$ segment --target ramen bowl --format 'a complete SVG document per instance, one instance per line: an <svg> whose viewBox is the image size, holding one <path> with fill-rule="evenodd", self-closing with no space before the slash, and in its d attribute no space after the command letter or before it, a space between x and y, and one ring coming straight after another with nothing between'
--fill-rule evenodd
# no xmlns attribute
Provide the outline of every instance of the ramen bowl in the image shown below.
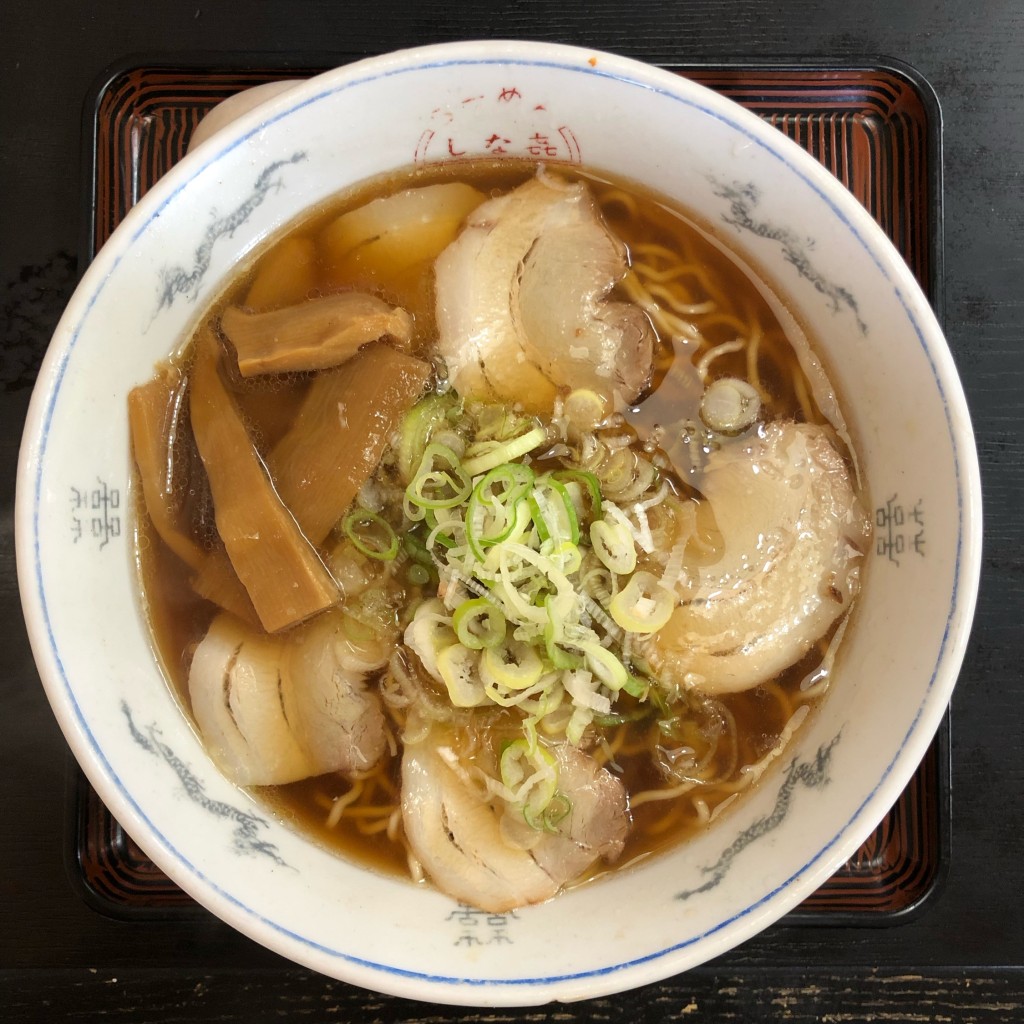
<svg viewBox="0 0 1024 1024"><path fill-rule="evenodd" d="M438 1003L516 1005L587 998L648 984L715 958L775 922L823 883L870 834L909 781L943 719L962 660L974 606L980 559L980 489L969 417L950 353L925 297L895 249L844 187L794 144L739 106L676 75L605 53L537 43L471 42L410 50L358 62L277 93L209 136L147 194L97 255L62 318L41 369L24 435L17 493L17 555L23 605L39 673L56 716L81 767L111 812L161 869L204 907L249 937L303 966L369 989ZM486 914L429 888L349 862L288 825L218 772L160 670L143 609L134 560L132 467L126 396L177 348L241 263L305 210L358 182L402 167L498 155L594 168L638 183L697 216L763 277L807 333L837 392L875 529L852 626L847 630L828 694L755 788L696 838L543 902L504 914Z"/></svg>

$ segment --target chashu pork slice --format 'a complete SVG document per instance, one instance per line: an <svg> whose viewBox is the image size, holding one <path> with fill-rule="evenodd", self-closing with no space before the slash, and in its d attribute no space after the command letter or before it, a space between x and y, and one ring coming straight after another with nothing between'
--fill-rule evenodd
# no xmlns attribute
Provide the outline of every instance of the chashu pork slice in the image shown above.
<svg viewBox="0 0 1024 1024"><path fill-rule="evenodd" d="M688 684L712 694L735 692L759 686L801 659L847 610L859 589L861 568L871 526L856 493L850 468L834 445L828 428L786 421L768 424L755 436L727 443L710 455L698 487L711 506L722 541L723 555L715 563L691 569L679 590L682 599L667 624L650 639L648 652L654 668L664 680Z"/></svg>
<svg viewBox="0 0 1024 1024"><path fill-rule="evenodd" d="M609 293L626 272L628 255L624 244L608 229L587 186L582 183L568 183L540 174L523 185L474 209L457 239L442 252L435 264L436 304L440 354L445 358L453 386L466 397L519 403L534 412L549 412L559 387L587 388L632 402L650 382L654 332L644 311L630 303L609 300Z"/></svg>
<svg viewBox="0 0 1024 1024"><path fill-rule="evenodd" d="M559 789L571 810L552 833L521 824L509 829L502 816L517 813L498 800L485 797L458 756L458 736L437 726L419 743L406 745L402 763L402 811L404 828L412 851L434 884L451 896L485 910L496 913L547 900L600 859L614 861L621 852L630 824L626 794L622 782L584 753L564 743L554 750L559 773Z"/></svg>
<svg viewBox="0 0 1024 1024"><path fill-rule="evenodd" d="M371 768L384 753L386 742L384 713L378 697L366 687L366 676L385 662L384 653L353 644L344 633L341 613L328 613L289 633L269 636L253 630L229 614L217 615L194 654L189 675L189 693L193 714L212 759L234 783L245 786L280 785L333 771L352 772Z"/></svg>

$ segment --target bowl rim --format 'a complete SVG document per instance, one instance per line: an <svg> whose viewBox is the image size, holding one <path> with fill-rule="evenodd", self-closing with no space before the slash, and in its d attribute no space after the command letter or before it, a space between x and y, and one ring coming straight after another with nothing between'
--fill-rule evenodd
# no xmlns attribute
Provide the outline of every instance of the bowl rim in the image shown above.
<svg viewBox="0 0 1024 1024"><path fill-rule="evenodd" d="M213 883L173 857L173 847L157 834L145 813L120 787L112 789L108 763L57 683L60 676L71 690L46 614L36 521L45 437L72 347L82 321L122 257L122 240L134 239L197 171L266 125L330 93L380 77L448 64L537 64L622 80L693 102L736 125L772 152L780 148L785 160L815 187L856 233L875 260L910 299L908 313L931 365L943 399L957 471L960 523L953 598L940 649L926 695L908 732L885 772L851 817L845 830L757 904L706 933L637 961L567 975L487 982L416 974L334 953L328 966L309 965L339 978L403 996L465 1004L513 1005L605 994L657 980L690 964L682 951L698 945L707 952L695 962L703 962L748 939L793 906L840 862L871 830L911 776L941 722L964 656L977 595L981 544L980 479L968 412L953 361L937 321L903 260L865 209L808 153L732 101L686 79L618 55L561 44L500 40L459 42L412 48L352 63L299 82L228 125L167 173L131 211L86 271L55 332L40 371L27 418L19 461L15 527L19 582L31 644L47 694L71 748L92 783L132 833L157 839L147 851L171 878L207 906L238 929L295 961L310 962L295 955L294 942L306 942L273 922L251 920ZM380 985L383 971L390 984Z"/></svg>

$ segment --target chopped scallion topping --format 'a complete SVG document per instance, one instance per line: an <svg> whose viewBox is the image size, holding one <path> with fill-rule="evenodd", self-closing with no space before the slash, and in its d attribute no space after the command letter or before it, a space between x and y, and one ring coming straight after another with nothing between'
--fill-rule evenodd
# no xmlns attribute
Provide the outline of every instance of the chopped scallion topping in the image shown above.
<svg viewBox="0 0 1024 1024"><path fill-rule="evenodd" d="M504 641L506 633L506 620L500 609L493 603L484 598L475 598L464 602L454 612L453 623L459 642L469 649L479 650L496 646Z"/></svg>
<svg viewBox="0 0 1024 1024"><path fill-rule="evenodd" d="M667 484L649 499L648 480L625 507L606 499L597 475L577 467L559 468L553 450L529 465L520 460L548 442L548 431L536 421L509 410L486 408L467 414L470 425L447 422L439 433L430 429L443 421L438 406L409 427L424 441L417 468L405 488L405 511L411 525L402 540L412 562L406 573L411 583L438 574L438 598L418 607L406 635L429 673L444 684L455 706L497 705L519 711L522 733L501 755L502 784L532 827L554 829L572 806L557 790L557 765L543 741L565 739L578 746L592 722L612 723L645 716L656 703L647 667L633 651L667 622L677 602L672 584L664 581L664 559L658 560L649 512L665 499ZM459 453L438 440L458 429ZM623 692L631 709L623 714L614 707Z"/></svg>
<svg viewBox="0 0 1024 1024"><path fill-rule="evenodd" d="M391 561L396 558L400 542L393 528L379 515L367 509L357 508L346 516L342 523L343 532L360 552L371 558L382 561Z"/></svg>

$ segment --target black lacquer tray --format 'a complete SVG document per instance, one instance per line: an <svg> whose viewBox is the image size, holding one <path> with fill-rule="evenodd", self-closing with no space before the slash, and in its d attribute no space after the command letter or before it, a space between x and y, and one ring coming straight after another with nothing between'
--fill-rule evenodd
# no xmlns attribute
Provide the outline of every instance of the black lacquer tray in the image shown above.
<svg viewBox="0 0 1024 1024"><path fill-rule="evenodd" d="M672 69L738 101L799 143L841 180L872 214L898 248L941 317L941 124L937 104L929 87L907 69L890 65L860 68L750 66L681 66ZM158 61L135 62L106 75L87 104L85 135L89 192L83 250L90 258L145 191L182 156L194 127L214 105L242 89L272 80L305 77L344 59L320 65L250 61L247 67L210 59L163 64ZM919 910L941 879L949 842L948 723L895 805L855 855L786 919L801 924L891 924ZM119 918L205 913L147 858L110 814L78 770L70 790L73 874L87 900L100 911Z"/></svg>

